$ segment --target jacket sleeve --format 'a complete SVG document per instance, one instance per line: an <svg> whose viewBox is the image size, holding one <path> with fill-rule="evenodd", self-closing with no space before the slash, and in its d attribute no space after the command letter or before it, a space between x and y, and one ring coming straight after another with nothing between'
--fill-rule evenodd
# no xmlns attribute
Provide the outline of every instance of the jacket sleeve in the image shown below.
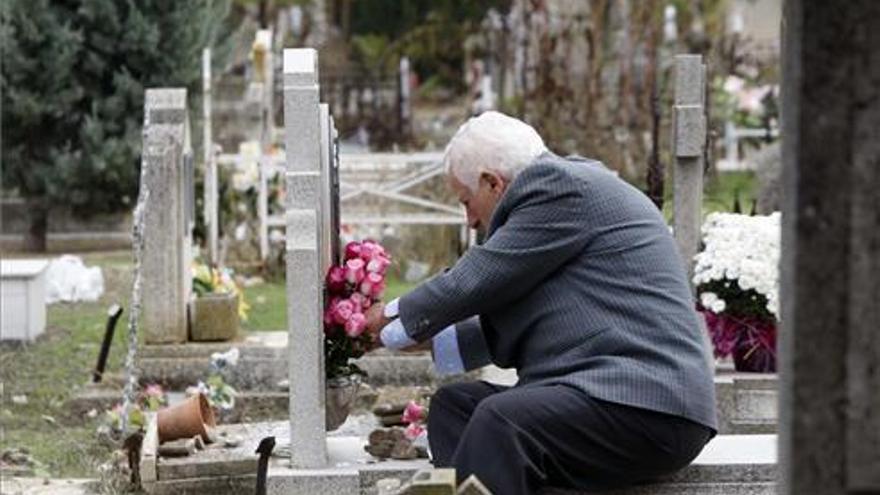
<svg viewBox="0 0 880 495"><path fill-rule="evenodd" d="M432 278L401 298L400 317L412 340L425 341L450 324L483 313L487 313L514 302L531 291L552 273L584 250L591 237L588 226L585 196L582 184L555 167L537 164L523 171L496 207L489 236L484 245L471 247L452 268Z"/></svg>
<svg viewBox="0 0 880 495"><path fill-rule="evenodd" d="M480 323L479 317L475 316L456 323L456 335L460 357L465 371L470 371L487 365L492 362L491 356Z"/></svg>

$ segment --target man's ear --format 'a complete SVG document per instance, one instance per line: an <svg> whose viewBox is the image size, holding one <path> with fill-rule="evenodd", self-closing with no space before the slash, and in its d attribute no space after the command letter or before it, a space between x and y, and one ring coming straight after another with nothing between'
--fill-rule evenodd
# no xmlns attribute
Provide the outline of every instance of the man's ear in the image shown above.
<svg viewBox="0 0 880 495"><path fill-rule="evenodd" d="M503 177L499 174L493 171L482 171L480 177L480 181L486 181L492 191L497 193L501 193L505 190L506 186L506 182Z"/></svg>

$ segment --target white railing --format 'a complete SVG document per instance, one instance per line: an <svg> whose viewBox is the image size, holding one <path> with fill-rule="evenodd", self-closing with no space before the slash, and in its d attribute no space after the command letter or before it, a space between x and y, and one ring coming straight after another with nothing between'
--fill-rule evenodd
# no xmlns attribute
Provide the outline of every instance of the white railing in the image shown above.
<svg viewBox="0 0 880 495"><path fill-rule="evenodd" d="M339 157L339 194L341 223L352 225L459 225L466 229L466 219L460 207L419 196L411 192L413 188L443 174L442 152L419 152L415 153L342 153ZM269 228L286 228L283 215L270 212L267 198L269 183L277 174L281 174L285 171L286 157L283 152L264 156L260 161L260 177L258 183L258 202L257 206L261 255L264 260L268 253ZM415 207L416 211L377 211L373 208L357 205L358 201L368 197L379 198L393 205ZM245 161L254 158L236 154L221 154L217 156L217 165L237 167Z"/></svg>

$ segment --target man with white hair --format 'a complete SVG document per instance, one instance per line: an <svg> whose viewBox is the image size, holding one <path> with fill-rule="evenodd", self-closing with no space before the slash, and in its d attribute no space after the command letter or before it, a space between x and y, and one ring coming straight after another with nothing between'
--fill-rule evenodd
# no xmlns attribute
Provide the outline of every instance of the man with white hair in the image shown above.
<svg viewBox="0 0 880 495"><path fill-rule="evenodd" d="M681 260L661 214L641 192L617 178L599 162L577 158L562 158L549 152L537 132L527 124L496 112L487 112L464 123L448 145L445 157L449 183L466 209L469 226L484 232L485 242L468 250L455 265L398 299L370 310L368 328L386 348L404 349L430 340L439 372L467 371L490 363L517 370L519 382L511 388L480 381L442 386L431 400L428 421L429 443L434 465L455 467L460 481L474 473L493 493L507 495L534 493L544 486L605 489L650 481L688 465L717 430L710 358Z"/></svg>

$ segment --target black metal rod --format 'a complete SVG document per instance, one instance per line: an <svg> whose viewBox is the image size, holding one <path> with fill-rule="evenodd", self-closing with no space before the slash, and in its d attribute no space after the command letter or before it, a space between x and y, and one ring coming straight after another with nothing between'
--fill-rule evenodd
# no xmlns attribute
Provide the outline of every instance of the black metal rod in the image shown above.
<svg viewBox="0 0 880 495"><path fill-rule="evenodd" d="M259 454L255 495L266 495L266 487L268 464L269 460L275 445L275 436L270 436L261 440L255 452Z"/></svg>
<svg viewBox="0 0 880 495"><path fill-rule="evenodd" d="M117 304L113 304L108 310L108 320L105 328L105 332L101 348L93 375L93 383L97 383L101 382L113 337L116 324L123 312L123 308Z"/></svg>

